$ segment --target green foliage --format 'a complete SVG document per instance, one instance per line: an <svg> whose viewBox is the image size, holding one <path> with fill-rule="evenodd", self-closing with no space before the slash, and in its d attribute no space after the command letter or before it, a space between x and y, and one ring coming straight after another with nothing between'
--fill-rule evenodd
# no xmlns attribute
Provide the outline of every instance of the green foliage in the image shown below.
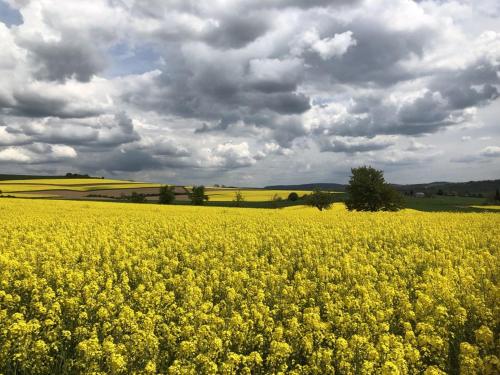
<svg viewBox="0 0 500 375"><path fill-rule="evenodd" d="M288 196L287 200L294 202L300 199L299 198L299 197L297 193L295 192L291 192Z"/></svg>
<svg viewBox="0 0 500 375"><path fill-rule="evenodd" d="M233 202L236 204L234 205L238 207L242 204L241 203L245 201L244 197L241 191L239 190L237 190L234 195L234 197Z"/></svg>
<svg viewBox="0 0 500 375"><path fill-rule="evenodd" d="M349 196L345 203L348 210L367 211L397 211L403 207L403 199L400 193L386 183L382 171L367 166L351 169L352 175L346 190Z"/></svg>
<svg viewBox="0 0 500 375"><path fill-rule="evenodd" d="M319 189L315 189L311 194L306 197L305 202L308 205L317 208L321 211L331 208L334 202L334 194L328 192L324 192Z"/></svg>
<svg viewBox="0 0 500 375"><path fill-rule="evenodd" d="M208 197L205 193L205 187L202 185L198 186L193 186L192 191L190 194L191 203L194 205L204 205L207 200L208 202Z"/></svg>
<svg viewBox="0 0 500 375"><path fill-rule="evenodd" d="M139 193L135 192L131 192L133 193L128 197L127 198L130 202L137 203L142 203L146 202L146 195L144 194Z"/></svg>
<svg viewBox="0 0 500 375"><path fill-rule="evenodd" d="M272 198L271 201L271 207L274 208L278 208L283 200L283 198L277 193L275 193Z"/></svg>
<svg viewBox="0 0 500 375"><path fill-rule="evenodd" d="M497 188L495 194L494 200L498 202L500 202L500 192L499 188Z"/></svg>
<svg viewBox="0 0 500 375"><path fill-rule="evenodd" d="M160 204L170 204L174 202L175 198L175 193L174 191L175 187L166 185L160 188L159 201Z"/></svg>
<svg viewBox="0 0 500 375"><path fill-rule="evenodd" d="M67 178L92 178L87 174L70 173L69 172L64 176Z"/></svg>

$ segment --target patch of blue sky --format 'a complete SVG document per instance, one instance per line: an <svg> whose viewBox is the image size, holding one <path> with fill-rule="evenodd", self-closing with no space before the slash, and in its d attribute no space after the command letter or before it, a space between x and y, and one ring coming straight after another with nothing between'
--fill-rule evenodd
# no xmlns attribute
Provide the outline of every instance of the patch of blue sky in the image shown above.
<svg viewBox="0 0 500 375"><path fill-rule="evenodd" d="M104 72L104 76L111 78L121 76L133 74L141 74L155 69L160 66L160 56L149 46L136 46L132 47L126 43L118 43L109 50L110 55L110 59L108 67Z"/></svg>
<svg viewBox="0 0 500 375"><path fill-rule="evenodd" d="M23 23L23 19L21 13L17 10L10 7L4 0L0 0L0 22L6 24L8 28L9 27L22 24Z"/></svg>

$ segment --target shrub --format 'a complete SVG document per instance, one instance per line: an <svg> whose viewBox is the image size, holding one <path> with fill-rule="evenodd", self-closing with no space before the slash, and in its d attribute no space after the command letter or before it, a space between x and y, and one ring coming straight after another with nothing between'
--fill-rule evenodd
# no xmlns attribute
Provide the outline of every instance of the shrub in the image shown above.
<svg viewBox="0 0 500 375"><path fill-rule="evenodd" d="M300 199L299 198L299 197L297 193L295 192L291 192L288 196L287 200L294 202Z"/></svg>
<svg viewBox="0 0 500 375"><path fill-rule="evenodd" d="M306 200L306 204L310 206L318 208L321 211L331 208L331 207L334 202L334 193L324 192L317 188L314 192L307 196Z"/></svg>
<svg viewBox="0 0 500 375"><path fill-rule="evenodd" d="M279 194L275 193L272 198L271 201L271 207L274 208L278 208L280 206L280 202L283 200Z"/></svg>
<svg viewBox="0 0 500 375"><path fill-rule="evenodd" d="M193 205L204 205L207 200L208 202L208 197L205 193L205 187L202 185L198 186L193 186L192 191L190 194L190 198Z"/></svg>
<svg viewBox="0 0 500 375"><path fill-rule="evenodd" d="M145 194L138 193L136 192L132 192L131 196L128 197L128 200L130 200L130 202L137 203L142 203L146 202L146 198Z"/></svg>
<svg viewBox="0 0 500 375"><path fill-rule="evenodd" d="M160 188L159 201L160 204L172 204L175 199L174 187L172 186L165 185Z"/></svg>
<svg viewBox="0 0 500 375"><path fill-rule="evenodd" d="M239 190L238 189L235 193L233 201L235 204L235 206L240 206L242 202L246 201L245 200L243 195L241 191Z"/></svg>

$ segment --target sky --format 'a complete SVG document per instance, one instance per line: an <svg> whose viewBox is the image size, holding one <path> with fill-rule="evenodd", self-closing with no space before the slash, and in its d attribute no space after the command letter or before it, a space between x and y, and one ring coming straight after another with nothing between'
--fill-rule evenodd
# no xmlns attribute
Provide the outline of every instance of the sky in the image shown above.
<svg viewBox="0 0 500 375"><path fill-rule="evenodd" d="M243 186L322 182L346 183L352 167L370 165L384 171L387 180L394 183L418 183L436 181L463 181L500 178L500 2L493 0L265 0L0 0L0 173L39 174L89 173L93 175L180 184L221 184Z"/></svg>

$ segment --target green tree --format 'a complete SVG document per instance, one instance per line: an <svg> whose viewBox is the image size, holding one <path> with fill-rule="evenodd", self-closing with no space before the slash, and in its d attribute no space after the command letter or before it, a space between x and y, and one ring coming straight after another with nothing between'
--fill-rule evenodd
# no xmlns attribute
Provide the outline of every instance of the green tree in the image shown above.
<svg viewBox="0 0 500 375"><path fill-rule="evenodd" d="M237 190L234 195L233 201L237 207L241 206L241 203L245 201L244 197L241 191L239 190Z"/></svg>
<svg viewBox="0 0 500 375"><path fill-rule="evenodd" d="M175 187L166 185L160 187L159 202L161 204L172 204L175 199L175 193L174 191Z"/></svg>
<svg viewBox="0 0 500 375"><path fill-rule="evenodd" d="M363 166L351 169L352 175L346 190L349 196L346 201L346 205L349 210L366 211L397 211L403 207L403 199L400 193L386 182L383 175L383 171L375 169L369 166Z"/></svg>
<svg viewBox="0 0 500 375"><path fill-rule="evenodd" d="M306 197L305 202L307 205L318 208L320 211L325 210L330 208L334 202L334 194L332 193L321 191L320 189L316 189Z"/></svg>
<svg viewBox="0 0 500 375"><path fill-rule="evenodd" d="M190 198L193 205L204 205L207 200L208 202L208 197L205 193L205 187L202 185L198 186L193 186L192 191L190 194Z"/></svg>
<svg viewBox="0 0 500 375"><path fill-rule="evenodd" d="M272 198L271 201L271 207L274 208L278 208L280 206L280 202L283 200L279 194L275 193Z"/></svg>
<svg viewBox="0 0 500 375"><path fill-rule="evenodd" d="M495 201L500 202L500 191L498 187L496 190L496 191L494 199Z"/></svg>
<svg viewBox="0 0 500 375"><path fill-rule="evenodd" d="M298 194L295 192L291 192L288 196L287 200L294 202L298 200L299 198Z"/></svg>
<svg viewBox="0 0 500 375"><path fill-rule="evenodd" d="M146 198L145 194L138 193L134 191L128 198L129 201L135 203L144 203L146 202Z"/></svg>

